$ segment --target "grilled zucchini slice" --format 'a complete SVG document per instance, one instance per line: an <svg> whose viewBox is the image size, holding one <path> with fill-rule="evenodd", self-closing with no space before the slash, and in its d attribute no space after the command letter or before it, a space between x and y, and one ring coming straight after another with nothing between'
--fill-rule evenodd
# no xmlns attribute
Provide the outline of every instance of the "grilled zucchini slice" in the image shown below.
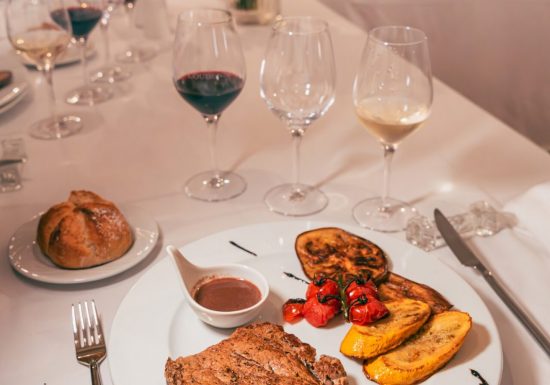
<svg viewBox="0 0 550 385"><path fill-rule="evenodd" d="M411 338L395 349L365 362L363 369L369 379L383 385L410 385L415 384L429 377L448 362L458 351L462 345L472 325L471 317L466 313L458 311L446 311L435 315Z"/></svg>
<svg viewBox="0 0 550 385"><path fill-rule="evenodd" d="M428 319L431 313L430 306L423 302L410 299L399 299L394 301L384 302L389 311L389 316L378 321L370 325L362 326L353 324L341 343L340 350L344 355L362 359L371 358L386 352L401 344L406 339L418 331Z"/></svg>

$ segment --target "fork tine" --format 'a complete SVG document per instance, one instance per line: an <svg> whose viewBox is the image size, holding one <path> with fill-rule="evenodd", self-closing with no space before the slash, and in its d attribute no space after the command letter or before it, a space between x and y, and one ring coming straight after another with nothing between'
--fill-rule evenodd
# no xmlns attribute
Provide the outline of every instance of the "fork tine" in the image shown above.
<svg viewBox="0 0 550 385"><path fill-rule="evenodd" d="M102 343L103 337L103 333L101 323L97 314L96 306L94 300L91 301L91 302L93 318L94 322L95 330L97 337L96 343Z"/></svg>
<svg viewBox="0 0 550 385"><path fill-rule="evenodd" d="M72 306L72 312L71 310L72 316L73 333L75 348L77 348L81 347L81 343L79 334L79 330L77 324L77 320L76 316L75 307L73 303Z"/></svg>
<svg viewBox="0 0 550 385"><path fill-rule="evenodd" d="M88 338L88 346L91 346L95 344L94 327L92 324L90 317L90 313L88 305L88 301L84 301L85 314L86 318L86 331Z"/></svg>
<svg viewBox="0 0 550 385"><path fill-rule="evenodd" d="M81 338L81 347L85 347L89 345L88 344L89 339L86 332L83 314L82 304L79 302L78 306L79 320L79 330Z"/></svg>

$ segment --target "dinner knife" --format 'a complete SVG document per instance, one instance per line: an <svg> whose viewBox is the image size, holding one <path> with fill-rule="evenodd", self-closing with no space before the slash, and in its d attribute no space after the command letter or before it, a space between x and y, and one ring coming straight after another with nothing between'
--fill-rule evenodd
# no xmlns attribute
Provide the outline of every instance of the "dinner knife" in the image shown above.
<svg viewBox="0 0 550 385"><path fill-rule="evenodd" d="M516 303L505 290L490 270L485 267L484 265L464 241L459 234L439 209L435 209L434 214L436 225L442 236L459 261L465 266L472 267L479 271L487 282L501 299L508 307L531 334L539 344L549 357L550 355L550 341L545 334Z"/></svg>

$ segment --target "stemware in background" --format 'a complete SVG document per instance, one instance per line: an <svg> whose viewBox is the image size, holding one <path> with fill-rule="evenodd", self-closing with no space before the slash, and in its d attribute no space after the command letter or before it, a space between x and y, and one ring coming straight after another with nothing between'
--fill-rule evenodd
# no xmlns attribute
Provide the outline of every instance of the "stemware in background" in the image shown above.
<svg viewBox="0 0 550 385"><path fill-rule="evenodd" d="M312 214L320 211L328 205L328 199L324 193L315 187L301 183L299 169L300 165L299 152L302 138L309 126L326 112L334 101L335 85L335 68L333 50L328 25L324 20L310 17L294 17L282 19L274 24L273 29L261 67L261 95L271 111L287 125L294 144L294 182L277 186L266 193L265 202L270 210L284 215L297 216Z"/></svg>
<svg viewBox="0 0 550 385"><path fill-rule="evenodd" d="M131 40L127 49L116 56L117 61L130 64L133 63L141 63L150 60L156 56L156 51L153 47L148 46L139 38L142 34L136 22L136 14L135 9L137 0L124 0L124 3L130 32Z"/></svg>
<svg viewBox="0 0 550 385"><path fill-rule="evenodd" d="M68 6L67 10L72 27L73 36L79 47L83 71L84 85L70 92L66 99L67 103L79 105L94 105L111 99L113 95L112 89L105 85L92 84L87 70L87 57L86 52L88 39L89 35L99 22L103 15L103 11L105 7L105 0L65 0ZM57 11L52 14L56 17Z"/></svg>
<svg viewBox="0 0 550 385"><path fill-rule="evenodd" d="M6 9L6 23L9 40L18 53L34 64L43 74L50 91L50 101L51 117L39 121L33 124L30 129L30 136L40 139L58 139L74 134L82 128L81 118L73 115L61 115L57 113L52 76L56 58L66 50L71 38L72 31L67 10L62 0L9 0Z"/></svg>
<svg viewBox="0 0 550 385"><path fill-rule="evenodd" d="M105 50L104 62L103 66L94 72L92 76L93 81L107 83L114 83L126 80L131 77L131 72L124 68L113 63L111 54L109 34L109 28L111 16L118 6L124 2L123 0L106 0L106 6L102 17L99 23L103 38Z"/></svg>
<svg viewBox="0 0 550 385"><path fill-rule="evenodd" d="M377 27L370 31L362 56L353 87L353 99L357 116L369 133L378 139L384 149L384 175L382 196L365 200L357 204L353 210L353 215L360 225L378 231L391 232L403 230L408 220L415 210L406 203L389 197L389 186L391 161L399 143L422 124L429 117L433 96L431 68L426 34L418 29L401 26Z"/></svg>
<svg viewBox="0 0 550 385"><path fill-rule="evenodd" d="M194 176L186 182L185 191L188 196L205 201L220 201L239 196L246 188L246 181L236 173L219 170L216 155L216 136L217 126L222 113L239 95L245 83L246 69L239 37L236 33L231 15L228 11L219 9L192 9L179 14L173 51L173 80L177 90L184 100L201 113L210 132L210 155L213 169Z"/></svg>

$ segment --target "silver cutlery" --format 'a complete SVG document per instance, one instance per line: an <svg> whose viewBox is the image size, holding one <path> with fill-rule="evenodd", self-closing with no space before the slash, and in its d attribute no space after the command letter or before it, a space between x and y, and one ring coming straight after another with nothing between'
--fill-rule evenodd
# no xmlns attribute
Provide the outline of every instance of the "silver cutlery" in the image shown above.
<svg viewBox="0 0 550 385"><path fill-rule="evenodd" d="M486 268L464 241L445 216L438 209L434 209L434 215L436 224L441 234L450 248L461 263L465 266L472 267L481 273L483 277L506 305L531 334L549 357L550 355L550 341L543 331L538 327L505 290L490 270Z"/></svg>
<svg viewBox="0 0 550 385"><path fill-rule="evenodd" d="M98 317L95 303L92 299L89 304L86 300L84 304L72 305L72 316L74 341L77 361L83 365L90 366L92 385L102 385L99 369L99 365L106 356L106 348L104 336L101 323Z"/></svg>

